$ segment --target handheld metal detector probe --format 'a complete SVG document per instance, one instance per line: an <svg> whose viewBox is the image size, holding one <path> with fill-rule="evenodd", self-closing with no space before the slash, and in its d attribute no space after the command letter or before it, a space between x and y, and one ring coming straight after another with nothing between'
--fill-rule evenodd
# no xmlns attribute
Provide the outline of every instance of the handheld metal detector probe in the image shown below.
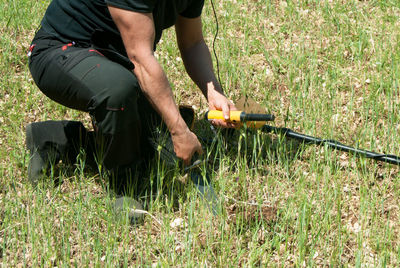
<svg viewBox="0 0 400 268"><path fill-rule="evenodd" d="M230 116L230 120L233 122L239 122L243 123L246 122L246 125L255 128L260 129L262 132L280 134L286 137L295 139L303 142L307 144L324 145L328 146L330 148L346 152L354 153L357 156L362 156L366 158L397 165L400 165L400 157L388 154L382 154L353 147L345 145L337 141L328 139L323 139L299 133L288 128L280 127L275 127L266 125L266 121L272 121L275 119L273 115L269 114L247 114L241 111L231 111ZM224 120L222 112L213 110L206 113L205 116L207 120L219 119Z"/></svg>

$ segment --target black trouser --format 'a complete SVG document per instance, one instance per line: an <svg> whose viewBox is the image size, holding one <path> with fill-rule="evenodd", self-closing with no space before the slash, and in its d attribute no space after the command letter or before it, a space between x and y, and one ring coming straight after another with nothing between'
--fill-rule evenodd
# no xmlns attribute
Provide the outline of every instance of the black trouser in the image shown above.
<svg viewBox="0 0 400 268"><path fill-rule="evenodd" d="M129 62L116 62L103 55L100 51L90 46L79 46L73 43L63 43L47 35L41 29L36 35L32 43L34 45L29 63L30 70L34 80L42 92L54 101L71 108L87 112L91 115L97 138L96 143L102 143L103 149L100 156L105 167L110 170L138 163L152 155L153 151L148 139L153 128L161 123L161 119L142 93L136 77L130 69L134 66ZM65 121L62 126L65 128ZM84 135L80 132L80 136Z"/></svg>

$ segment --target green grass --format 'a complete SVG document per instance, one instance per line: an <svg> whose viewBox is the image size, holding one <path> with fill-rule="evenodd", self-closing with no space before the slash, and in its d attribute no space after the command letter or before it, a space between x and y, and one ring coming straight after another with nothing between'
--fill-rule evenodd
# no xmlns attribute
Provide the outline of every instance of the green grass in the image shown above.
<svg viewBox="0 0 400 268"><path fill-rule="evenodd" d="M62 107L48 99L37 89L28 72L26 51L49 1L3 0L0 6L0 266L148 266L381 266L396 267L400 265L399 215L400 187L399 167L358 158L322 147L304 146L275 135L239 133L234 144L216 143L213 153L218 159L213 179L217 193L224 201L220 216L213 218L196 195L193 188L177 170L169 170L155 159L148 186L140 196L150 214L142 225L131 227L124 220L116 221L111 212L111 201L104 186L107 182L96 174L84 171L83 164L59 169L35 191L27 181L28 154L25 148L24 125L34 121L67 119L82 120L86 126L90 126L87 115ZM220 29L215 48L219 58L221 79L227 95L235 100L244 95L251 97L276 116L275 125L289 127L302 133L339 140L344 143L375 151L399 155L400 80L400 3L393 0L347 1L243 1L215 0ZM175 43L175 35L173 29L165 32L157 51L158 58L165 67L178 102L194 105L199 116L207 109L206 101L185 74ZM207 0L204 12L204 32L211 48L216 26L210 4ZM263 209L270 206L276 208L274 218L262 218ZM202 134L207 126L198 123L197 131ZM177 227L172 224L177 219L184 220Z"/></svg>

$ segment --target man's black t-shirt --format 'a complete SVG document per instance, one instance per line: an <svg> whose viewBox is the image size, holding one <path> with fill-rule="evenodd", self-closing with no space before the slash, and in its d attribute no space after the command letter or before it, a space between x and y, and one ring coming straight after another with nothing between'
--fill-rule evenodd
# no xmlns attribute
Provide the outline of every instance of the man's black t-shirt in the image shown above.
<svg viewBox="0 0 400 268"><path fill-rule="evenodd" d="M203 8L204 0L53 0L49 6L41 23L44 30L48 33L55 36L63 42L91 43L94 35L99 33L103 38L107 39L102 41L110 42L114 48L125 55L125 50L123 46L119 31L114 23L108 10L107 5L137 12L148 13L152 13L153 15L155 30L155 41L154 48L160 39L163 30L175 24L176 20L179 15L189 18L194 18L200 16Z"/></svg>

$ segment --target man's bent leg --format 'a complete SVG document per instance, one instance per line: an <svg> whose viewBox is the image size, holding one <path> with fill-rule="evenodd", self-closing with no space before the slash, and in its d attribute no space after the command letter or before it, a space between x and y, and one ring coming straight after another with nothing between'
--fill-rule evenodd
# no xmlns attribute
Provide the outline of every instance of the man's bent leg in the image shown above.
<svg viewBox="0 0 400 268"><path fill-rule="evenodd" d="M70 73L93 91L93 95L87 108L93 119L96 130L106 141L104 152L104 163L107 168L111 169L140 162L149 149L144 146L146 142L148 130L151 126L150 121L160 123L161 121L157 113L155 112L142 93L137 80L133 73L120 65L110 61L103 57L88 57L71 69ZM89 71L85 71L88 66L93 66Z"/></svg>
<svg viewBox="0 0 400 268"><path fill-rule="evenodd" d="M138 162L149 149L146 144L149 124L153 117L158 123L162 121L141 92L136 78L132 72L100 55L90 52L88 57L82 57L82 53L85 53L85 49L76 49L67 53L61 50L55 50L43 56L34 59L31 65L32 75L42 91L52 99L66 106L76 109L88 111L94 120L99 140L103 142L103 150L97 151L97 161L103 161L107 169L113 169L121 166L128 165ZM78 57L84 58L77 62Z"/></svg>

